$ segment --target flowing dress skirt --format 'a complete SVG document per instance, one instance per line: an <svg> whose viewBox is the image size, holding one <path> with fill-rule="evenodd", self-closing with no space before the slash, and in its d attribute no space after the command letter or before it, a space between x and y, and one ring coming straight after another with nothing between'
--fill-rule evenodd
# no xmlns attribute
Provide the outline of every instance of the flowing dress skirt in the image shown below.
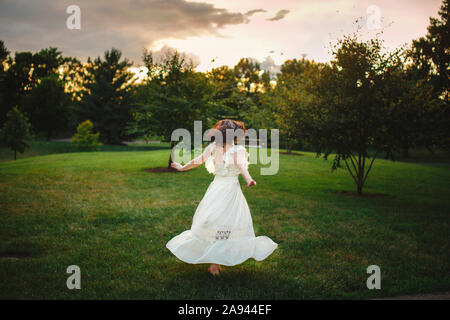
<svg viewBox="0 0 450 320"><path fill-rule="evenodd" d="M237 265L250 258L260 261L265 259L277 248L277 244L266 236L255 237L251 215L248 205L240 187L238 176L217 176L209 186L194 215L191 229L185 231L171 239L166 246L176 257L185 262L193 264L206 263L214 263L229 266Z"/></svg>

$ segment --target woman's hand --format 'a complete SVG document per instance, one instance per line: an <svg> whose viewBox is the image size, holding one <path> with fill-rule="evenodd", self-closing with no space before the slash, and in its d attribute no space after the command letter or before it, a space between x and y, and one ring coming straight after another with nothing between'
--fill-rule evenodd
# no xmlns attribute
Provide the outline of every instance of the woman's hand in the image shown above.
<svg viewBox="0 0 450 320"><path fill-rule="evenodd" d="M171 167L178 171L182 171L183 167L181 164L174 162L172 162L171 165Z"/></svg>
<svg viewBox="0 0 450 320"><path fill-rule="evenodd" d="M248 182L248 187L256 186L256 183L253 179Z"/></svg>

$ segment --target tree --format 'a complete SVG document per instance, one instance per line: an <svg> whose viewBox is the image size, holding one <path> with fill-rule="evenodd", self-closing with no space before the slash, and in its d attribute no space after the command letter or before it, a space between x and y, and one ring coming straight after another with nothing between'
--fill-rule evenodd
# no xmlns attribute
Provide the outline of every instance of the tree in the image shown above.
<svg viewBox="0 0 450 320"><path fill-rule="evenodd" d="M294 144L299 144L305 141L306 134L305 130L310 124L308 118L309 108L312 98L311 90L316 87L317 77L320 71L320 65L312 61L303 59L301 60L294 59L288 60L281 66L281 71L277 77L277 83L275 89L267 94L267 104L270 104L275 123L280 130L281 135L286 142L287 153L291 153Z"/></svg>
<svg viewBox="0 0 450 320"><path fill-rule="evenodd" d="M4 94L3 89L5 85L5 76L6 78L5 71L5 64L7 64L8 59L9 55L9 51L2 40L0 40L0 107L0 124L4 122L3 116L6 114L1 114L4 112L5 108L3 107L5 103Z"/></svg>
<svg viewBox="0 0 450 320"><path fill-rule="evenodd" d="M242 58L234 67L234 71L236 75L239 82L237 83L241 86L248 97L252 96L252 93L256 92L259 84L261 83L259 72L260 74L260 64L256 61L249 58Z"/></svg>
<svg viewBox="0 0 450 320"><path fill-rule="evenodd" d="M449 97L450 71L449 67L450 59L450 36L449 13L449 0L444 0L439 11L440 19L430 17L430 24L427 29L428 33L425 36L413 41L411 56L415 61L425 75L429 75L434 86L437 92L441 95L448 101Z"/></svg>
<svg viewBox="0 0 450 320"><path fill-rule="evenodd" d="M93 124L90 120L86 120L78 125L76 134L74 136L71 141L72 145L78 150L83 151L91 151L96 150L103 144L99 142L99 133L92 133L93 128Z"/></svg>
<svg viewBox="0 0 450 320"><path fill-rule="evenodd" d="M449 0L444 0L439 11L440 20L430 16L430 24L428 27L426 36L413 41L411 49L409 51L409 58L413 59L413 64L416 70L416 77L426 80L432 85L434 89L436 106L434 110L433 124L434 128L433 133L433 137L428 137L433 139L436 146L450 149L450 112L449 97L450 71L449 67L450 59L450 37L449 14Z"/></svg>
<svg viewBox="0 0 450 320"><path fill-rule="evenodd" d="M233 70L237 81L239 91L246 96L245 104L239 105L239 111L240 115L239 119L244 121L249 127L258 128L267 128L275 126L272 115L273 109L271 105L266 102L271 101L265 98L272 91L271 76L269 71L262 71L260 63L258 61L251 58L243 58L234 66ZM263 64L268 61L266 57L266 60Z"/></svg>
<svg viewBox="0 0 450 320"><path fill-rule="evenodd" d="M207 77L203 74L194 70L192 63L187 62L184 56L177 52L168 52L162 61L155 62L151 51L144 51L144 61L149 71L148 73L149 79L137 89L137 94L140 105L140 110L135 113L135 124L134 131L139 131L145 134L151 133L163 136L164 141L169 141L174 130L178 128L183 128L193 132L193 128L194 120L199 120L207 123L208 112L210 105L210 98L212 90ZM175 147L175 142L171 141L171 148ZM169 168L172 161L169 156L168 166Z"/></svg>
<svg viewBox="0 0 450 320"><path fill-rule="evenodd" d="M67 109L68 109L68 117L65 131L71 134L75 131L79 123L85 118L79 119L79 106L83 96L83 90L85 90L83 81L86 69L85 65L75 58L71 57L66 57L64 63L60 67L60 77L64 87L64 91L69 98Z"/></svg>
<svg viewBox="0 0 450 320"><path fill-rule="evenodd" d="M16 52L14 59L8 59L8 63L9 67L4 74L4 80L1 84L1 94L3 98L3 102L0 107L0 123L3 122L8 111L14 106L18 106L23 109L26 98L39 83L42 79L51 75L57 76L59 67L64 63L65 59L56 48L50 47L33 54L32 52Z"/></svg>
<svg viewBox="0 0 450 320"><path fill-rule="evenodd" d="M64 92L64 85L61 80L60 81L56 75L51 75L43 78L25 99L24 107L36 132L45 132L49 141L52 135L66 128L69 117L69 111L68 107L70 100L69 96Z"/></svg>
<svg viewBox="0 0 450 320"><path fill-rule="evenodd" d="M83 80L86 69L84 65L77 59L72 57L66 57L63 64L60 67L61 73L61 77L64 84L64 88L67 93L71 96L72 101L77 102L82 101Z"/></svg>
<svg viewBox="0 0 450 320"><path fill-rule="evenodd" d="M109 144L121 144L123 140L128 136L127 127L128 123L132 120L132 111L135 103L132 91L132 73L127 69L133 64L126 59L121 60L122 53L118 50L113 48L109 51L106 51L103 60L99 57L92 61L89 57L84 80L84 87L82 91L82 100L78 112L79 119L90 119L99 132L102 142Z"/></svg>
<svg viewBox="0 0 450 320"><path fill-rule="evenodd" d="M329 66L323 68L318 83L313 102L308 113L311 125L307 130L310 139L317 152L317 156L322 155L326 159L332 152L336 154L332 165L333 170L341 166L341 161L345 163L346 168L356 184L358 195L362 195L362 191L375 159L383 151L391 155L396 146L396 140L393 135L395 131L392 127L401 119L393 118L395 106L392 102L398 100L398 96L392 96L393 92L389 90L393 80L390 76L394 71L399 70L402 62L397 51L390 53L382 53L382 42L376 38L365 42L359 41L356 34L338 41L332 49L334 58Z"/></svg>
<svg viewBox="0 0 450 320"><path fill-rule="evenodd" d="M36 79L32 76L33 72L33 54L30 52L16 52L13 60L11 60L12 65L6 70L1 89L2 90L3 102L1 106L0 118L0 122L4 122L6 120L6 116L9 110L14 106L23 107L23 98L29 93L30 93L36 82Z"/></svg>
<svg viewBox="0 0 450 320"><path fill-rule="evenodd" d="M0 74L2 74L5 72L5 68L4 64L5 64L9 56L10 51L7 48L3 40L0 40Z"/></svg>
<svg viewBox="0 0 450 320"><path fill-rule="evenodd" d="M67 60L63 57L61 51L54 47L50 47L48 48L42 49L38 52L33 55L33 78L37 80L37 79L41 79L52 75L56 75L60 66Z"/></svg>
<svg viewBox="0 0 450 320"><path fill-rule="evenodd" d="M223 66L213 69L206 74L212 87L211 102L211 109L209 113L209 121L208 125L210 126L217 122L218 120L226 118L235 119L245 119L245 111L249 110L254 105L253 100L247 97L245 93L238 88L238 79L235 70L230 68L227 66Z"/></svg>
<svg viewBox="0 0 450 320"><path fill-rule="evenodd" d="M409 157L409 150L413 147L425 147L431 150L438 142L436 139L436 131L439 120L439 104L432 84L426 79L421 79L418 75L416 66L413 64L399 64L399 69L391 69L388 75L390 84L384 91L385 97L390 98L389 119L388 117L391 140L395 141L393 151L397 151L402 153L403 157Z"/></svg>
<svg viewBox="0 0 450 320"><path fill-rule="evenodd" d="M25 149L29 147L28 143L32 138L31 130L31 126L26 115L19 110L17 106L15 106L8 112L5 123L0 132L0 136L2 141L2 144L10 148L14 151L14 160L18 159L17 158L17 152L23 153Z"/></svg>
<svg viewBox="0 0 450 320"><path fill-rule="evenodd" d="M270 92L272 90L271 79L271 75L269 71L264 71L261 76L261 80L262 86L264 93Z"/></svg>

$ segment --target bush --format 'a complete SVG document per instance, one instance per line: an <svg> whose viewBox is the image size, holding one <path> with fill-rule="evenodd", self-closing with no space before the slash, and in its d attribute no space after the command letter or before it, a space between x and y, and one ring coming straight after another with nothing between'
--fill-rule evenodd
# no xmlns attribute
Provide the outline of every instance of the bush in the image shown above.
<svg viewBox="0 0 450 320"><path fill-rule="evenodd" d="M99 133L92 133L93 125L90 120L86 120L77 126L77 132L72 139L71 142L74 148L81 151L93 151L97 150L103 144L99 142Z"/></svg>

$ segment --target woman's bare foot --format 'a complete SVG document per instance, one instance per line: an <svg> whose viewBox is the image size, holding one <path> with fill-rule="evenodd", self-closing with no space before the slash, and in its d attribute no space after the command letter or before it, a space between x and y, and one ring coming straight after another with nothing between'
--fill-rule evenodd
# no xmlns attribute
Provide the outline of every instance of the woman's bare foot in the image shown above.
<svg viewBox="0 0 450 320"><path fill-rule="evenodd" d="M218 276L219 275L221 270L220 265L216 264L211 264L209 268L208 267L208 271L214 276Z"/></svg>

